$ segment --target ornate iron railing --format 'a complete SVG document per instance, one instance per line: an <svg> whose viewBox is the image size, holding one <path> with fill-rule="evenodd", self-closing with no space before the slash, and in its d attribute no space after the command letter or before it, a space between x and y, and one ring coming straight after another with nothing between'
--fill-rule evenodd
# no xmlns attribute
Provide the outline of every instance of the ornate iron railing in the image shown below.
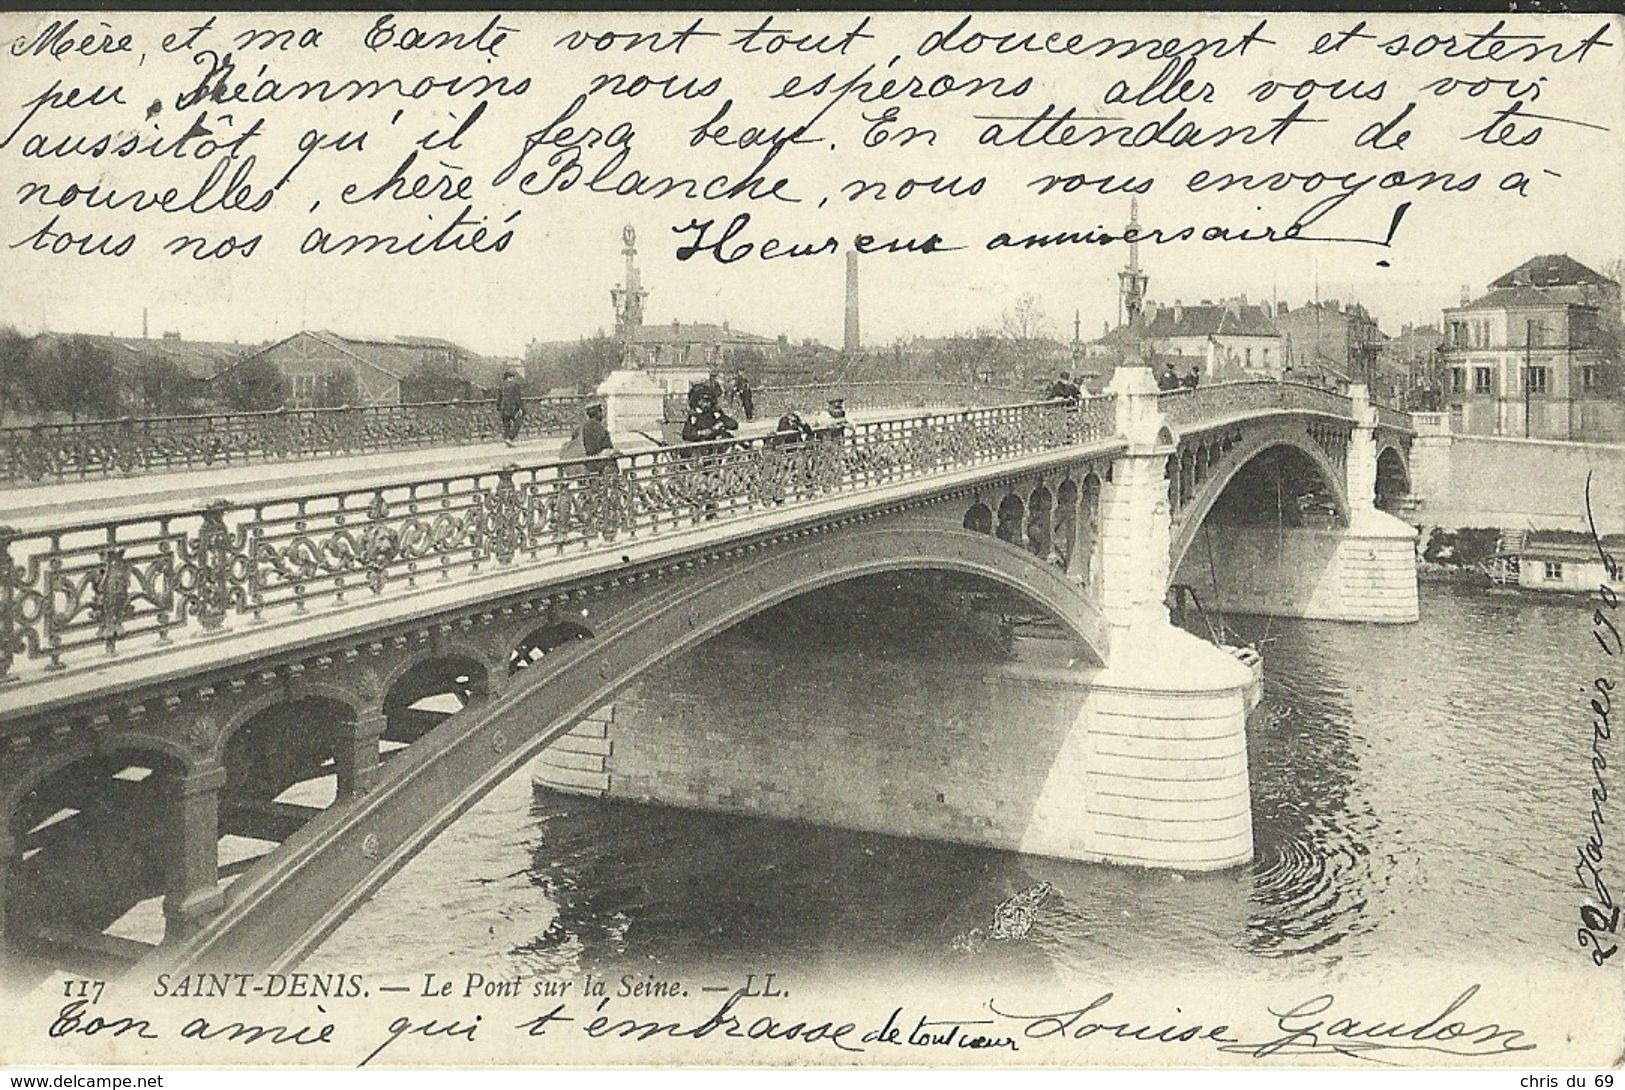
<svg viewBox="0 0 1625 1090"><path fill-rule="evenodd" d="M843 435L785 445L769 439L665 449L606 459L553 463L239 505L221 499L206 507L25 533L0 528L0 679L31 660L59 670L67 659L161 644L188 630L220 629L232 617L262 623L292 623L320 607L330 608L516 565L539 565L688 527L1085 442L1111 435L1115 422L1112 398L1093 398L1074 408L1040 403L921 416L850 426Z"/></svg>
<svg viewBox="0 0 1625 1090"><path fill-rule="evenodd" d="M1297 383L1262 380L1213 384L1196 388L1167 391L1159 395L1159 406L1170 424L1177 426L1216 420L1243 413L1271 409L1290 409L1315 411L1352 418L1352 402L1350 397L1316 387Z"/></svg>
<svg viewBox="0 0 1625 1090"><path fill-rule="evenodd" d="M844 398L849 409L919 409L985 407L1032 402L1036 395L1034 391L1012 387L977 384L932 382L849 382L764 387L754 392L753 405L756 418L775 419L787 411L793 410L809 415L825 408L830 398ZM666 396L664 416L669 421L681 421L688 412L686 392L674 392ZM738 401L725 394L725 407L734 412Z"/></svg>
<svg viewBox="0 0 1625 1090"><path fill-rule="evenodd" d="M0 429L0 483L56 481L336 455L368 453L499 440L501 425L492 401L452 402L105 420ZM566 435L580 419L585 397L526 398L520 438Z"/></svg>

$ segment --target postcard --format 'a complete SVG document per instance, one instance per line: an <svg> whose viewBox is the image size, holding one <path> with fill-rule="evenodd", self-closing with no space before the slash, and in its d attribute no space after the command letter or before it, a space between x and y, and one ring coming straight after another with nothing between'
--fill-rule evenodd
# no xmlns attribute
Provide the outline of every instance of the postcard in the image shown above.
<svg viewBox="0 0 1625 1090"><path fill-rule="evenodd" d="M1613 1068L1625 1049L1619 693L1625 682L1625 24L1617 15L1485 11L1476 12L78 11L0 14L0 882L7 1019L0 1061L16 1067L988 1066Z"/></svg>

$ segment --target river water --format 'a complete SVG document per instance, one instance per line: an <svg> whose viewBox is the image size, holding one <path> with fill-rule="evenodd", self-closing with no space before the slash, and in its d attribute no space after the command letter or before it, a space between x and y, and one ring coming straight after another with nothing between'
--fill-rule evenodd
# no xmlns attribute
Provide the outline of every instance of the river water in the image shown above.
<svg viewBox="0 0 1625 1090"><path fill-rule="evenodd" d="M863 983L905 972L1055 979L1189 969L1257 978L1393 968L1423 960L1521 967L1531 972L1576 966L1574 849L1587 830L1591 717L1587 690L1603 659L1590 636L1590 614L1581 601L1489 596L1476 589L1424 584L1421 623L1394 627L1240 617L1228 623L1265 652L1268 693L1248 728L1256 851L1252 865L1209 876L1083 864L790 823L557 795L515 775L444 834L330 937L305 966L396 975L451 966L505 974L803 972ZM1055 886L1023 942L965 942L1002 900L1043 880Z"/></svg>

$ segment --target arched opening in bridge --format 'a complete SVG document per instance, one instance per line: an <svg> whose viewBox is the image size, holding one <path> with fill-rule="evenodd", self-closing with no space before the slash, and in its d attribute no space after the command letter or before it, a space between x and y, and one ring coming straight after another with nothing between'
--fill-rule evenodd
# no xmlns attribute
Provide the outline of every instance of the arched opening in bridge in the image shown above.
<svg viewBox="0 0 1625 1090"><path fill-rule="evenodd" d="M119 972L164 937L163 899L173 869L171 785L182 770L178 761L157 751L130 749L76 760L38 780L7 817L13 857L4 861L4 932L8 966L24 977L47 971L54 965L72 964L81 972Z"/></svg>
<svg viewBox="0 0 1625 1090"><path fill-rule="evenodd" d="M997 513L998 520L996 534L1002 540L1010 544L1020 546L1024 545L1023 532L1024 506L1020 497L1012 493L1004 496L999 505Z"/></svg>
<svg viewBox="0 0 1625 1090"><path fill-rule="evenodd" d="M1379 509L1390 512L1398 510L1410 493L1409 473L1403 458L1394 447L1384 447L1379 453L1376 466L1375 503Z"/></svg>
<svg viewBox="0 0 1625 1090"><path fill-rule="evenodd" d="M1028 496L1026 528L1027 541L1026 546L1032 554L1044 560L1050 556L1054 539L1052 523L1054 503L1053 496L1048 488L1040 484Z"/></svg>
<svg viewBox="0 0 1625 1090"><path fill-rule="evenodd" d="M1073 571L1076 560L1078 521L1078 484L1068 477L1057 488L1055 510L1053 521L1053 545L1059 562L1065 570Z"/></svg>
<svg viewBox="0 0 1625 1090"><path fill-rule="evenodd" d="M416 740L450 715L460 711L488 690L487 670L482 663L465 655L443 654L421 660L415 663L390 686L383 703L385 722L381 752L388 754Z"/></svg>
<svg viewBox="0 0 1625 1090"><path fill-rule="evenodd" d="M1262 448L1235 471L1212 502L1195 533L1182 533L1189 542L1170 580L1169 604L1175 622L1206 638L1228 643L1218 611L1222 608L1270 612L1292 595L1308 592L1304 584L1312 572L1322 570L1336 538L1304 532L1346 528L1348 519L1339 494L1322 465L1306 451L1287 442ZM1193 518L1201 504L1192 502Z"/></svg>
<svg viewBox="0 0 1625 1090"><path fill-rule="evenodd" d="M560 621L533 630L516 644L509 657L509 673L513 674L534 664L559 648L581 641L593 638L593 632L584 625L571 621Z"/></svg>
<svg viewBox="0 0 1625 1090"><path fill-rule="evenodd" d="M224 746L226 781L220 800L220 860L222 877L237 874L256 858L277 845L335 801L339 793L340 756L355 731L357 710L340 700L324 697L285 700L260 710L231 732Z"/></svg>
<svg viewBox="0 0 1625 1090"><path fill-rule="evenodd" d="M578 877L600 854L571 850L589 822L595 829L643 826L649 807L565 800L553 790L854 828L976 839L995 821L1013 840L1031 819L1033 803L1077 714L1067 701L1082 698L1061 683L1034 684L1024 668L1065 665L1084 654L1046 608L1021 590L978 574L920 568L856 577L814 589L773 606L652 667L616 696L603 733L578 738L604 743L599 751L582 744L553 766L537 760L535 808L547 816L547 843L532 858L544 884L574 891L558 905L557 928L594 956L622 939L612 925L615 893ZM769 931L791 926L805 899L773 890L765 876L762 894L692 882L695 912L732 920L750 899L752 918ZM675 843L716 820L665 810L653 825ZM737 946L740 931L730 925L695 941ZM607 756L583 772L598 751Z"/></svg>
<svg viewBox="0 0 1625 1090"><path fill-rule="evenodd" d="M1091 472L1085 476L1077 497L1077 535L1069 572L1098 599L1099 588L1099 558L1101 546L1100 527L1102 483L1099 477Z"/></svg>
<svg viewBox="0 0 1625 1090"><path fill-rule="evenodd" d="M965 529L978 533L989 534L993 533L993 515L990 509L984 503L978 502L967 510L962 523Z"/></svg>
<svg viewBox="0 0 1625 1090"><path fill-rule="evenodd" d="M1300 448L1282 443L1260 451L1235 473L1212 505L1204 521L1203 531L1212 526L1266 526L1290 528L1329 528L1347 524L1334 487L1326 479L1320 466Z"/></svg>

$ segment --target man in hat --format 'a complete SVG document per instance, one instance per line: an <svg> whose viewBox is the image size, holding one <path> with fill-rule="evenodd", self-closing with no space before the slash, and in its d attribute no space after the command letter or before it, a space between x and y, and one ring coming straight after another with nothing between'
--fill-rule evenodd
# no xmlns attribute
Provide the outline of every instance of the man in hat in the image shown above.
<svg viewBox="0 0 1625 1090"><path fill-rule="evenodd" d="M736 398L746 421L754 420L754 413L753 390L747 377L742 369L736 372L732 384L732 391Z"/></svg>
<svg viewBox="0 0 1625 1090"><path fill-rule="evenodd" d="M519 433L524 410L523 403L523 392L516 372L508 369L503 375L496 397L496 407L501 423L502 432L506 446L514 446Z"/></svg>
<svg viewBox="0 0 1625 1090"><path fill-rule="evenodd" d="M813 422L813 426L816 436L820 438L842 438L848 433L849 427L843 398L837 397L829 399L826 409L818 414Z"/></svg>
<svg viewBox="0 0 1625 1090"><path fill-rule="evenodd" d="M697 388L694 405L685 422L682 432L683 441L691 443L713 441L731 438L738 425L738 421L720 410L717 406L716 398L708 387L703 384Z"/></svg>
<svg viewBox="0 0 1625 1090"><path fill-rule="evenodd" d="M1185 387L1193 390L1198 387L1200 380L1200 365L1193 363L1187 376L1183 379L1182 384Z"/></svg>
<svg viewBox="0 0 1625 1090"><path fill-rule="evenodd" d="M1180 388L1182 384L1181 379L1175 369L1175 364L1171 359L1165 362L1163 372L1157 376L1158 385L1160 390L1174 390Z"/></svg>
<svg viewBox="0 0 1625 1090"><path fill-rule="evenodd" d="M603 472L613 467L618 453L614 448L612 439L604 423L604 408L602 404L594 403L586 407L586 419L577 431L585 458L594 460L593 465L597 471Z"/></svg>

